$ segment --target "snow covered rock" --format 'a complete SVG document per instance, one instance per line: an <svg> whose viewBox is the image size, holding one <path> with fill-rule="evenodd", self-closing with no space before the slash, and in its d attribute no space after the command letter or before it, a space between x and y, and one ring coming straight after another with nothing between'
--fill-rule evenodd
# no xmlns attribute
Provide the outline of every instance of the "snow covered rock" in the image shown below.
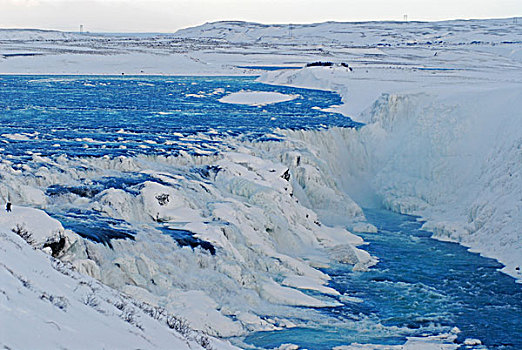
<svg viewBox="0 0 522 350"><path fill-rule="evenodd" d="M8 219L3 215L0 224L0 335L0 345L6 348L28 349L83 348L87 343L89 347L123 349L138 347L145 349L163 349L167 348L186 349L235 349L229 344L194 331L189 328L180 328L169 322L169 317L174 319L172 315L164 314L162 310L134 300L113 290L93 279L77 272L69 265L63 263L35 249L10 229L15 214ZM59 228L57 224L44 213L34 209L16 207L29 228L33 230L35 237L42 237L48 229ZM44 226L41 231L37 226Z"/></svg>

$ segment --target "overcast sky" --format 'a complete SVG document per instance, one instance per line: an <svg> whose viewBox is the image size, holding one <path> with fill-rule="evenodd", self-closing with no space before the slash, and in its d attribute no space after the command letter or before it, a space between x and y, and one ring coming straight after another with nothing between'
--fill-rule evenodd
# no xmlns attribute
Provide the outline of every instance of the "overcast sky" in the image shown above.
<svg viewBox="0 0 522 350"><path fill-rule="evenodd" d="M490 18L522 16L522 0L289 0L0 0L0 28L38 28L77 31L82 23L86 31L97 32L172 32L182 28L219 20L241 20L268 23L307 23L327 21L400 20L407 14L409 20L439 20L461 18Z"/></svg>

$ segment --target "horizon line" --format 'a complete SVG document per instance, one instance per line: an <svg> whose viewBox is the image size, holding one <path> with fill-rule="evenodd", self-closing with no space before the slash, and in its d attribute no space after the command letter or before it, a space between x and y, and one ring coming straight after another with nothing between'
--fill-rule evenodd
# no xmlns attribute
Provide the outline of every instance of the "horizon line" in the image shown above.
<svg viewBox="0 0 522 350"><path fill-rule="evenodd" d="M518 16L481 18L458 18L434 20L403 20L391 19L369 20L360 20L346 21L328 20L317 22L274 22L270 23L264 22L258 22L234 19L210 21L190 26L180 28L173 32L151 31L91 31L85 30L80 34L173 34L181 30L192 28L196 28L207 24L220 23L244 23L271 26L285 26L294 25L303 26L317 24L335 23L344 24L373 23L434 23L458 21L477 21L500 20L511 20L522 19L522 15ZM0 27L0 30L41 31L53 32L74 33L80 33L80 30L51 29L51 28L24 27Z"/></svg>

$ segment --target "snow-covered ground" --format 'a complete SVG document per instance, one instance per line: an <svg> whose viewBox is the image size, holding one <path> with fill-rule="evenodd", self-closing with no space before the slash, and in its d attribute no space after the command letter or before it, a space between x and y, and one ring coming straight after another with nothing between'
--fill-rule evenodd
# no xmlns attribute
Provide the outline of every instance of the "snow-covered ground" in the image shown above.
<svg viewBox="0 0 522 350"><path fill-rule="evenodd" d="M0 30L0 69L0 73L27 74L123 74L234 75L259 75L259 70L251 67L262 66L301 66L312 61L345 61L356 70L360 69L369 70L368 78L372 79L375 73L399 71L399 75L413 70L426 69L463 69L455 71L428 71L424 72L453 76L470 73L478 69L493 70L515 70L522 57L520 43L522 36L522 27L512 19L433 22L376 22L342 23L330 22L306 25L266 25L242 22L218 22L179 31L173 34L137 35L82 34L32 30Z"/></svg>
<svg viewBox="0 0 522 350"><path fill-rule="evenodd" d="M55 183L68 184L114 172L144 172L166 184L146 183L135 198L120 190L108 189L88 202L72 195L66 200L84 205L110 216L131 221L168 223L172 228L189 230L221 251L215 260L201 249L180 248L167 237L147 235L146 230L133 241L113 241L113 249L66 234L71 243L61 257L81 271L126 294L189 319L193 326L217 336L237 335L248 331L293 326L285 317L296 311L291 306L329 307L335 304L336 291L326 287L329 277L317 269L335 260L351 263L355 269L365 269L376 260L360 249L363 240L335 224L347 224L353 232L376 230L365 221L361 207L383 205L395 211L420 215L436 238L456 241L506 264L505 272L521 280L522 181L522 26L509 19L425 23L377 22L300 25L263 25L239 22L217 22L171 34L151 36L90 35L28 30L0 30L0 74L107 74L258 75L264 72L258 66L301 66L314 61L346 62L350 66L312 67L263 73L261 82L336 91L343 97L343 105L330 107L367 124L359 129L283 130L285 142L243 143L217 157L159 157L153 161L159 168L151 170L148 157L105 159L34 158L34 167L17 168L2 154L0 194L26 206L45 208L48 200L42 190ZM195 332L186 340L136 307L140 327L126 321L114 303L124 296L84 275L55 271L56 261L33 249L10 231L21 220L41 246L49 235L62 230L59 224L30 209L15 207L12 213L0 216L2 283L0 287L1 333L2 346L32 348L21 324L30 324L52 344L70 346L77 329L106 332L108 322L122 337L113 337L115 347L124 347L135 339L143 348L161 348L164 341L194 342ZM201 165L223 169L209 181L179 176L179 170ZM234 103L266 104L268 100L243 96ZM97 291L98 310L83 299ZM318 291L323 295L308 295L306 290ZM178 255L163 254L176 248ZM229 346L215 342L217 348Z"/></svg>
<svg viewBox="0 0 522 350"><path fill-rule="evenodd" d="M104 285L98 281L74 270L72 265L64 263L39 250L49 238L60 235L66 239L66 247L81 239L73 233L65 231L60 223L39 210L14 206L12 213L0 212L0 344L7 349L107 348L116 349L138 348L143 349L236 349L229 344L189 328L187 321L162 309L133 299Z"/></svg>

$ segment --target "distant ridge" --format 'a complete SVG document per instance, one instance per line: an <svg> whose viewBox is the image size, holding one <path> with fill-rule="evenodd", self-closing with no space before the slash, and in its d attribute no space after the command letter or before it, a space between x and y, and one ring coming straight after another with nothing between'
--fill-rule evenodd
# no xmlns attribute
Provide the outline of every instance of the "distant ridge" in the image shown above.
<svg viewBox="0 0 522 350"><path fill-rule="evenodd" d="M251 43L322 44L360 45L364 46L391 43L412 43L416 42L433 43L466 44L470 42L472 35L475 42L494 43L500 43L507 38L503 33L509 32L509 41L518 41L522 40L522 24L518 24L514 17L502 19L478 19L466 20L462 19L433 22L407 21L336 22L332 21L307 24L266 24L231 20L225 21L210 22L197 26L179 30L171 36L181 38L200 39L204 38L225 40L231 43Z"/></svg>

